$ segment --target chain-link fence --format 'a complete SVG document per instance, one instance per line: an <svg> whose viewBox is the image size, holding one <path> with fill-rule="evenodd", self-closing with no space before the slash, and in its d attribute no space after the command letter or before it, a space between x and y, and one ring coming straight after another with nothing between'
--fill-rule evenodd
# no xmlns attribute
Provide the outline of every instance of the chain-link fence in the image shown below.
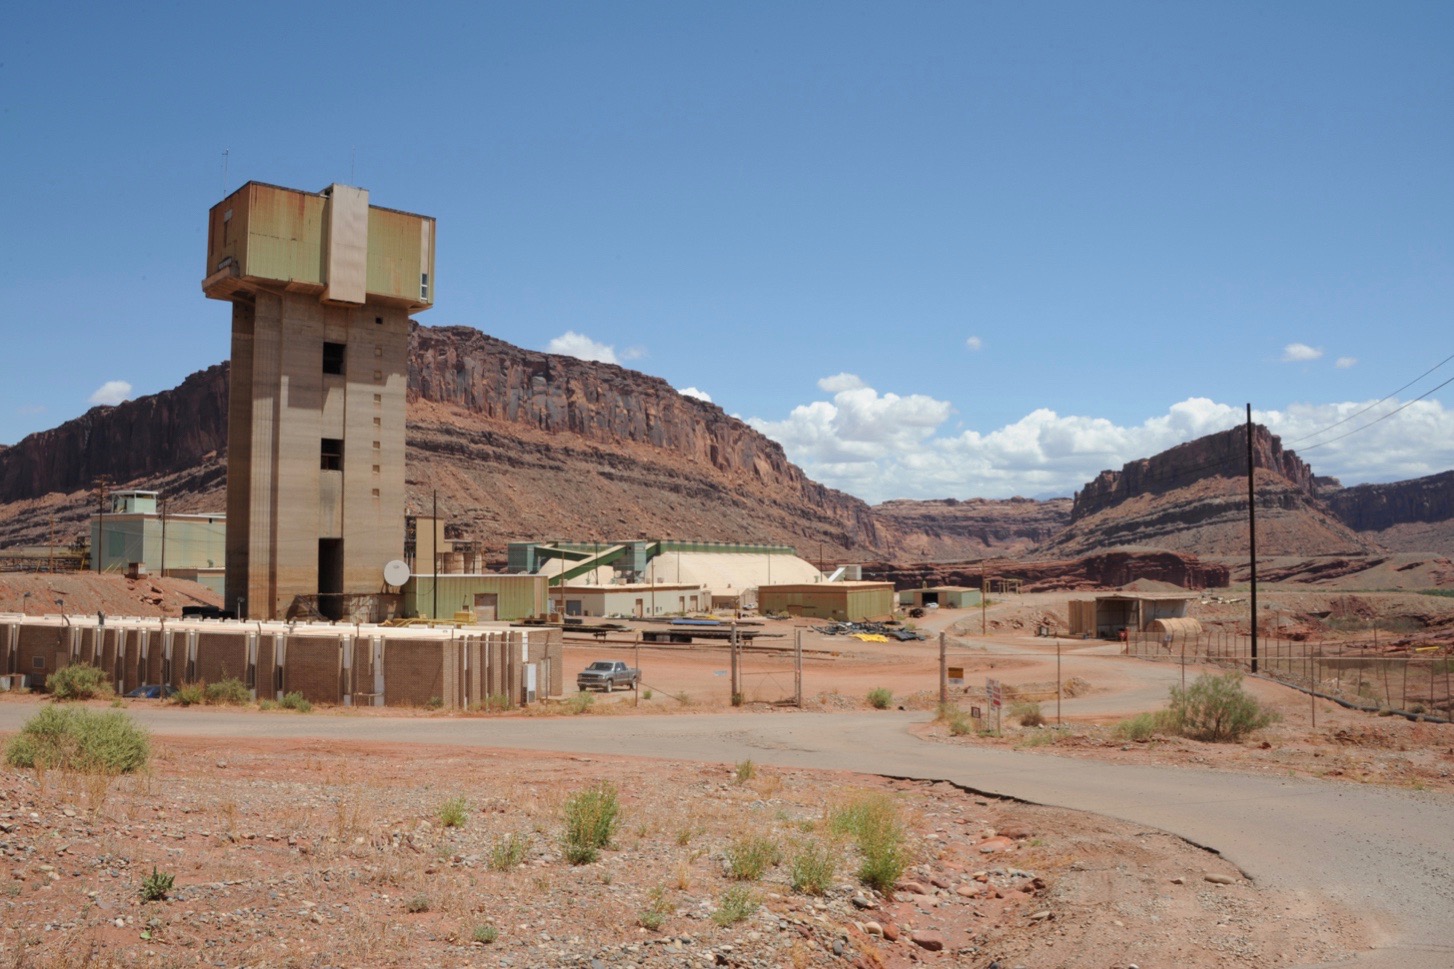
<svg viewBox="0 0 1454 969"><path fill-rule="evenodd" d="M1368 639L1328 641L1290 639L1259 634L1255 671L1293 686L1364 709L1443 719L1454 719L1454 648L1447 644L1423 644L1406 637L1381 643L1375 630ZM1246 672L1254 671L1251 636L1225 626L1205 626L1200 633L1128 632L1125 650L1127 654L1148 660L1192 664L1210 664Z"/></svg>

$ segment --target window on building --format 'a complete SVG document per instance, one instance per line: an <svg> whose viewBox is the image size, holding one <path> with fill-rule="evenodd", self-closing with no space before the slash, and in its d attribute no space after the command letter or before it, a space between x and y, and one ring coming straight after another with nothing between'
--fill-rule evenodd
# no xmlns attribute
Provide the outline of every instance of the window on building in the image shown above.
<svg viewBox="0 0 1454 969"><path fill-rule="evenodd" d="M344 374L345 356L346 348L345 344L327 342L323 343L322 373L340 375Z"/></svg>
<svg viewBox="0 0 1454 969"><path fill-rule="evenodd" d="M322 470L341 471L343 459L343 441L339 439L333 439L323 438L321 444L321 462L320 466Z"/></svg>
<svg viewBox="0 0 1454 969"><path fill-rule="evenodd" d="M427 273L421 273L421 300L428 301L429 299L429 277Z"/></svg>

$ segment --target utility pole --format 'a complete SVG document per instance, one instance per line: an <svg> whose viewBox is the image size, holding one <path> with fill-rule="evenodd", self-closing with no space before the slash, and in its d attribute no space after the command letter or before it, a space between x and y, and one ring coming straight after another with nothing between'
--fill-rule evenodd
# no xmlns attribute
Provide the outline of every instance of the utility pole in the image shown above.
<svg viewBox="0 0 1454 969"><path fill-rule="evenodd" d="M433 589L432 618L437 621L439 619L438 592L439 571L437 549L439 526L437 511L437 488L432 490L431 551L433 562Z"/></svg>
<svg viewBox="0 0 1454 969"><path fill-rule="evenodd" d="M948 705L948 697L947 657L946 644L946 633L942 631L939 635L939 701L941 708Z"/></svg>
<svg viewBox="0 0 1454 969"><path fill-rule="evenodd" d="M1246 410L1249 539L1251 630L1251 646L1250 669L1253 674L1258 673L1258 627L1257 570L1255 516L1255 487L1254 464L1253 430L1251 406L1248 401Z"/></svg>
<svg viewBox="0 0 1454 969"><path fill-rule="evenodd" d="M981 571L981 592L982 636L987 634L987 590L985 570L982 564Z"/></svg>
<svg viewBox="0 0 1454 969"><path fill-rule="evenodd" d="M98 514L97 547L92 550L96 572L100 574L103 570L102 563L104 546L104 526L105 506L110 480L109 475L101 474L95 480L93 495L98 499Z"/></svg>

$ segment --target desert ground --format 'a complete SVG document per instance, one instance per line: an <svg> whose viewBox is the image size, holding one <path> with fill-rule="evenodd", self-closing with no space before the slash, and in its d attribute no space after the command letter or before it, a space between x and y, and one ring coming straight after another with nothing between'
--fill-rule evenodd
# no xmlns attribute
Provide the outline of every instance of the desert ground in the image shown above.
<svg viewBox="0 0 1454 969"><path fill-rule="evenodd" d="M981 613L943 610L920 619L924 642L876 643L818 633L808 621L761 626L784 635L744 658L744 705L730 706L727 651L719 647L636 647L630 634L567 646L568 673L599 657L639 659L644 689L502 714L339 710L246 712L249 728L209 737L210 708L166 711L171 728L154 733L151 769L114 779L0 767L0 966L310 966L703 966L1272 966L1329 963L1377 944L1389 928L1366 913L1256 883L1215 853L1148 826L994 797L952 785L739 761L582 755L390 742L389 724L407 720L567 719L586 733L604 717L646 717L659 726L665 752L678 718L713 713L744 718L812 718L818 711L867 710L869 690L888 689L892 707L924 713L913 729L927 747L966 745L1128 763L1310 778L1327 785L1374 785L1448 799L1454 770L1454 726L1353 711L1258 678L1245 684L1282 719L1238 745L1167 739L1128 743L1113 728L1123 718L1165 704L1170 686L1202 669L1123 658L1119 645L1024 635L1063 607L1065 593L1010 598ZM982 708L984 678L1001 679L1013 699L1038 701L1048 726L1030 728L1003 714L999 730L954 736L931 716L938 700L939 632L946 632L948 664L965 671L952 699ZM906 870L891 891L875 892L856 877L865 854L832 824L845 810L887 798L902 825ZM614 786L621 817L610 846L590 864L570 864L561 843L567 800L600 782ZM282 717L343 721L345 739L266 737ZM795 863L814 847L836 863L822 894L794 888ZM773 847L759 878L733 878L733 861L754 838ZM795 691L791 649L802 629L804 710L778 705ZM7 694L0 713L17 723L49 700ZM140 889L153 871L175 878L165 900L143 901ZM156 710L154 701L119 701L141 717Z"/></svg>

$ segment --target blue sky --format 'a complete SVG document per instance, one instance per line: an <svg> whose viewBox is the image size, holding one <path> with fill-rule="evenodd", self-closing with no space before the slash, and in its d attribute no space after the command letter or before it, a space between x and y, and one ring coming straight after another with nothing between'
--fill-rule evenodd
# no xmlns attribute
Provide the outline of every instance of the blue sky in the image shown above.
<svg viewBox="0 0 1454 969"><path fill-rule="evenodd" d="M201 297L207 208L248 178L311 189L339 180L368 187L373 202L438 217L437 305L420 322L470 325L522 346L613 360L701 393L779 440L812 477L869 499L1069 494L1096 472L1239 421L1245 401L1286 440L1312 445L1381 416L1454 375L1454 362L1325 438L1308 436L1379 399L1454 353L1454 5L1443 3L649 3L114 5L6 4L0 22L0 316L4 322L0 443L56 425L100 401L157 392L228 355L228 307ZM1353 482L1402 478L1454 468L1454 384L1370 428L1306 453L1316 470Z"/></svg>

